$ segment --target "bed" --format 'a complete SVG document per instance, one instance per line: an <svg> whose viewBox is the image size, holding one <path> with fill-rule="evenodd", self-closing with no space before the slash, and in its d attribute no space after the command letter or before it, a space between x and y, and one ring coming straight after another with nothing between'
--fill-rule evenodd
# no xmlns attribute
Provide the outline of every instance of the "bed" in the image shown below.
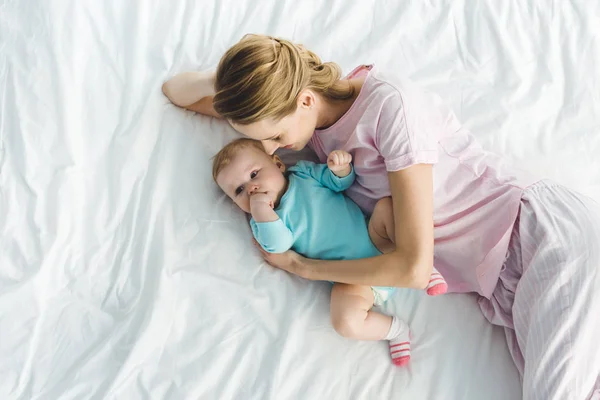
<svg viewBox="0 0 600 400"><path fill-rule="evenodd" d="M409 320L413 333L413 357L409 368L393 368L383 343L352 342L336 335L328 319L329 284L295 278L264 264L252 245L245 217L218 191L211 178L209 158L237 134L224 123L173 107L160 92L162 81L181 71L215 67L222 53L246 33L266 33L295 39L328 60L336 60L346 73L362 62L393 69L442 96L487 149L503 155L519 166L600 200L600 41L598 33L600 6L594 2L480 1L208 1L82 1L2 0L0 10L0 399L464 399L520 400L520 379L507 350L503 330L484 321L473 295L449 295L431 298L418 291L400 290L383 309Z"/></svg>

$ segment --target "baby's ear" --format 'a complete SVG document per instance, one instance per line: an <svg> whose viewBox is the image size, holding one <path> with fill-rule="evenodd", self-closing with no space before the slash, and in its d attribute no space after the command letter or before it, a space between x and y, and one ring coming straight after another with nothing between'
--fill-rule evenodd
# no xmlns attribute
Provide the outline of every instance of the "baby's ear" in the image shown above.
<svg viewBox="0 0 600 400"><path fill-rule="evenodd" d="M283 162L279 156L275 155L273 155L273 161L278 168L279 168L282 173L285 172L286 168L285 164Z"/></svg>

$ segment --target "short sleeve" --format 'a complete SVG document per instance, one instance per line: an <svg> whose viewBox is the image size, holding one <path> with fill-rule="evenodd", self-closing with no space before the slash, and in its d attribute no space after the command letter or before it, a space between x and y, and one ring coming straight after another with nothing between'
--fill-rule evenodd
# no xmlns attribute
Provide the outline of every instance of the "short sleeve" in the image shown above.
<svg viewBox="0 0 600 400"><path fill-rule="evenodd" d="M375 143L380 153L384 159L387 171L391 172L401 170L416 164L435 164L438 160L438 141L445 128L444 124L437 109L437 102L431 97L422 92L413 90L407 95L396 90L386 98L381 107L379 121L376 130L376 139Z"/></svg>

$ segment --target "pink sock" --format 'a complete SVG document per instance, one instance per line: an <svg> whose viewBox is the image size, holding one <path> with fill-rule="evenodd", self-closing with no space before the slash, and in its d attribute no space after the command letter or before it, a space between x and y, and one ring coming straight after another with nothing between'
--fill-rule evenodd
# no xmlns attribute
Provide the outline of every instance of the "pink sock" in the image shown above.
<svg viewBox="0 0 600 400"><path fill-rule="evenodd" d="M426 288L427 294L433 296L440 295L446 293L448 286L445 280L442 276L437 269L433 268L429 283Z"/></svg>
<svg viewBox="0 0 600 400"><path fill-rule="evenodd" d="M384 339L389 341L389 349L393 364L397 366L406 366L410 360L411 355L410 348L410 332L408 326L405 322L394 316L392 319L392 323L389 331L387 335Z"/></svg>

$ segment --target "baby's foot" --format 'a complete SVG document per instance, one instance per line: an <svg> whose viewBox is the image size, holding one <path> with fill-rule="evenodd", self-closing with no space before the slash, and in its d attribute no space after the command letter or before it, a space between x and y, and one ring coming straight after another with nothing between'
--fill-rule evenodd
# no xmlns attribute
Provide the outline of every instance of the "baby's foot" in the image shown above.
<svg viewBox="0 0 600 400"><path fill-rule="evenodd" d="M443 294L447 292L448 286L445 280L441 274L434 268L433 268L429 283L426 288L427 295L434 296Z"/></svg>
<svg viewBox="0 0 600 400"><path fill-rule="evenodd" d="M394 316L392 319L392 323L388 334L385 339L389 341L389 349L393 364L397 366L404 366L409 363L411 355L410 346L410 331L407 324L405 322Z"/></svg>

